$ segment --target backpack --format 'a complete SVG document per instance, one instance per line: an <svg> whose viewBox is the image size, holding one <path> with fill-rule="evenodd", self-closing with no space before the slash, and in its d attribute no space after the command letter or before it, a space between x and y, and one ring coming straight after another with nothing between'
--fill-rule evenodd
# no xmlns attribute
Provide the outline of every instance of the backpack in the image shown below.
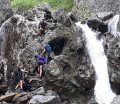
<svg viewBox="0 0 120 104"><path fill-rule="evenodd" d="M19 71L19 67L17 70L14 70L14 75L16 76L20 76L21 74L20 69Z"/></svg>
<svg viewBox="0 0 120 104"><path fill-rule="evenodd" d="M41 57L38 59L43 61L45 60Z"/></svg>
<svg viewBox="0 0 120 104"><path fill-rule="evenodd" d="M46 45L46 52L50 52L49 53L51 52L51 48L50 45Z"/></svg>

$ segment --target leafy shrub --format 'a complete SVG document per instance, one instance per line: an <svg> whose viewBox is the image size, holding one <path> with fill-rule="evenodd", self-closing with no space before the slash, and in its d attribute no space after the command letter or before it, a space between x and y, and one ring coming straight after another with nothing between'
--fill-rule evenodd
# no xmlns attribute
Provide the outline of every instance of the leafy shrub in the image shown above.
<svg viewBox="0 0 120 104"><path fill-rule="evenodd" d="M42 3L48 2L51 6L53 9L59 8L63 6L65 7L66 11L71 11L74 4L74 0L15 0L11 2L11 7L12 5L13 9L19 11L20 14L25 11L29 9L32 9L35 5L39 3L40 4L44 4Z"/></svg>

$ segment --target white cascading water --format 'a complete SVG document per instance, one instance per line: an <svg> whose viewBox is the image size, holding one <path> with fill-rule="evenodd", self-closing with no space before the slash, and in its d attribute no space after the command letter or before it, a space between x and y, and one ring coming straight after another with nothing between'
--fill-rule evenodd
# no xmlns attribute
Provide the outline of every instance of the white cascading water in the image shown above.
<svg viewBox="0 0 120 104"><path fill-rule="evenodd" d="M96 72L96 84L94 89L95 91L94 95L95 94L96 101L100 104L110 104L115 96L116 96L112 91L110 86L108 73L107 66L107 59L105 55L104 50L102 43L102 40L98 40L96 37L96 35L97 33L92 31L87 25L88 24L82 24L79 22L76 23L77 27L78 27L82 28L84 34L86 38L88 51L92 62ZM116 19L116 21L114 20L114 22L110 23L109 22L109 26L116 26L116 27L112 28L112 31L110 32L114 33L117 32L117 29L114 28L117 28L117 25L118 20L119 16L117 15L112 18L115 19ZM113 21L112 19L111 20Z"/></svg>
<svg viewBox="0 0 120 104"><path fill-rule="evenodd" d="M116 34L117 32L117 26L119 19L119 15L115 15L114 17L109 20L108 27L108 32L110 32L112 34Z"/></svg>

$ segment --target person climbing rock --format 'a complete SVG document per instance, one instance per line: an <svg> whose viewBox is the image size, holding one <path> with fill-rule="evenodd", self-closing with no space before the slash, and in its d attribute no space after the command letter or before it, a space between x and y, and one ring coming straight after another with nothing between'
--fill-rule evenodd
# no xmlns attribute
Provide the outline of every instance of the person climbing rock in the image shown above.
<svg viewBox="0 0 120 104"><path fill-rule="evenodd" d="M23 80L23 89L26 93L28 90L30 93L30 88L32 87L30 83L31 81L32 80L28 80L28 76L29 75L25 74Z"/></svg>
<svg viewBox="0 0 120 104"><path fill-rule="evenodd" d="M40 78L42 75L42 71L43 65L45 61L45 60L44 56L40 56L37 54L36 53L35 58L38 58L38 72L40 72Z"/></svg>
<svg viewBox="0 0 120 104"><path fill-rule="evenodd" d="M51 47L49 44L45 45L46 44L41 44L42 47L44 47L44 49L42 53L41 52L41 57L44 53L45 55L45 64L48 64L48 58L52 50L51 51Z"/></svg>
<svg viewBox="0 0 120 104"><path fill-rule="evenodd" d="M23 64L21 62L17 70L18 78L18 84L16 86L14 91L12 92L17 92L18 87L20 86L20 92L25 92L23 91L23 87L22 78L23 80L22 72L27 72L28 74L28 71L26 71Z"/></svg>
<svg viewBox="0 0 120 104"><path fill-rule="evenodd" d="M40 30L40 33L41 37L44 37L45 33L45 30L47 25L45 21L45 18L43 18L41 22L40 20L39 26L38 26Z"/></svg>

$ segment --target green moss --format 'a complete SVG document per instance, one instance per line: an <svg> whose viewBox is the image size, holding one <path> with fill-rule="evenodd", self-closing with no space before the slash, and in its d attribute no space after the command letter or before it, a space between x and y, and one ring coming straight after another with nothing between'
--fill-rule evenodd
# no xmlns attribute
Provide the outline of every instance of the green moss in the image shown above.
<svg viewBox="0 0 120 104"><path fill-rule="evenodd" d="M76 73L72 72L70 74L69 72L66 76L67 79L71 79L75 77L76 75Z"/></svg>
<svg viewBox="0 0 120 104"><path fill-rule="evenodd" d="M82 17L80 20L80 21L84 21L85 20L91 16L91 13L89 11L88 13L84 13L83 19Z"/></svg>
<svg viewBox="0 0 120 104"><path fill-rule="evenodd" d="M37 4L42 4L46 2L48 2L51 6L53 9L59 8L63 6L65 7L66 11L71 11L73 7L74 3L74 0L15 0L11 2L11 5L15 11L16 10L18 9L20 12L21 13L29 9L31 9Z"/></svg>
<svg viewBox="0 0 120 104"><path fill-rule="evenodd" d="M66 31L65 30L64 35L70 35L71 34L70 31Z"/></svg>
<svg viewBox="0 0 120 104"><path fill-rule="evenodd" d="M70 52L68 53L67 53L66 57L69 61L69 57L70 59L73 54L74 56L74 52Z"/></svg>

